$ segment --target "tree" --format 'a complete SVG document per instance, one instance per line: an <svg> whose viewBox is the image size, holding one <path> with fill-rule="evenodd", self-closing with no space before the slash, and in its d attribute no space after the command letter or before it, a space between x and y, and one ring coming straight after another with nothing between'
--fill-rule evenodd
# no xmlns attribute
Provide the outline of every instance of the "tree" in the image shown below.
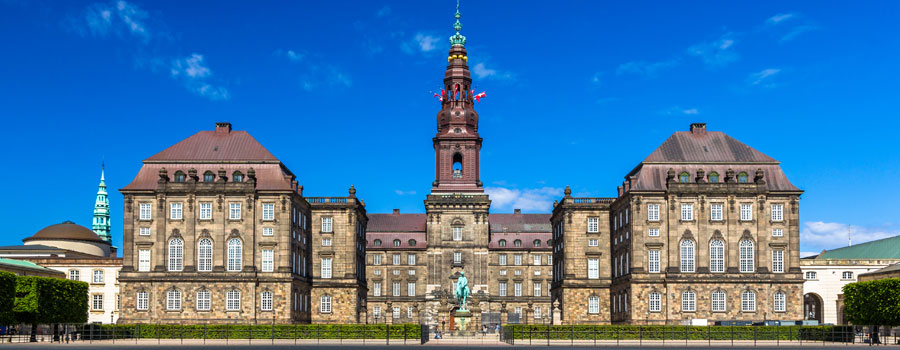
<svg viewBox="0 0 900 350"><path fill-rule="evenodd" d="M0 271L0 325L9 325L15 323L15 316L13 309L15 300L16 284L16 275L10 272Z"/></svg>
<svg viewBox="0 0 900 350"><path fill-rule="evenodd" d="M900 278L894 278L847 284L843 287L844 301L845 306L844 312L849 322L859 325L871 325L876 326L873 330L872 343L878 342L877 331L877 326L894 326L900 325Z"/></svg>
<svg viewBox="0 0 900 350"><path fill-rule="evenodd" d="M83 323L87 321L88 292L88 283L55 278L28 276L21 276L16 279L15 303L13 308L17 322L32 324L32 341L36 341L34 334L38 324L75 323Z"/></svg>

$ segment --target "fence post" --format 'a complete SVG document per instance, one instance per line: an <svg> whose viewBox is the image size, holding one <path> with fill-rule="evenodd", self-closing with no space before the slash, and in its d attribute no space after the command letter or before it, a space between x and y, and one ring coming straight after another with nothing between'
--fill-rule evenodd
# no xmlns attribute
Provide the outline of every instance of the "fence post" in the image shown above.
<svg viewBox="0 0 900 350"><path fill-rule="evenodd" d="M158 322L156 326L156 332L158 343L158 344L162 343L160 341L160 323Z"/></svg>
<svg viewBox="0 0 900 350"><path fill-rule="evenodd" d="M339 334L339 342L342 346L343 334L343 324L339 324L338 332Z"/></svg>
<svg viewBox="0 0 900 350"><path fill-rule="evenodd" d="M390 324L388 323L386 323L386 345L389 345L390 339Z"/></svg>
<svg viewBox="0 0 900 350"><path fill-rule="evenodd" d="M780 343L780 320L779 322L776 326L776 345L777 347Z"/></svg>
<svg viewBox="0 0 900 350"><path fill-rule="evenodd" d="M711 346L711 329L708 323L707 326L707 330L708 346Z"/></svg>
<svg viewBox="0 0 900 350"><path fill-rule="evenodd" d="M642 326L639 326L639 346L642 346L642 337L643 333L642 330Z"/></svg>
<svg viewBox="0 0 900 350"><path fill-rule="evenodd" d="M574 322L571 326L570 339L570 344L573 345L574 345L574 329L575 327Z"/></svg>
<svg viewBox="0 0 900 350"><path fill-rule="evenodd" d="M731 326L731 340L732 348L734 345L734 323L732 323Z"/></svg>
<svg viewBox="0 0 900 350"><path fill-rule="evenodd" d="M180 342L183 346L183 342L184 336L183 338L184 329L184 325L185 324L181 323L180 328Z"/></svg>
<svg viewBox="0 0 900 350"><path fill-rule="evenodd" d="M272 343L274 346L275 332L275 316L273 315L272 325L272 329L271 334Z"/></svg>
<svg viewBox="0 0 900 350"><path fill-rule="evenodd" d="M686 325L685 328L685 345L688 345L688 337L689 339L688 331L688 327L690 327Z"/></svg>
<svg viewBox="0 0 900 350"><path fill-rule="evenodd" d="M754 346L756 346L757 338L757 328L755 327L753 327L754 341Z"/></svg>

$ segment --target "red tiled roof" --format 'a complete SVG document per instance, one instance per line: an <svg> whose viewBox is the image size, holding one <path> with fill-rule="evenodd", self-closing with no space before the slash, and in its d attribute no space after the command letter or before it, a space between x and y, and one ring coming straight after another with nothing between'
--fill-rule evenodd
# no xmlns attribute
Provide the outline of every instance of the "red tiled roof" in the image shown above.
<svg viewBox="0 0 900 350"><path fill-rule="evenodd" d="M251 167L255 170L257 179L257 190L292 190L291 182L293 175L280 164L241 164L203 163L195 164L173 163L154 163L143 165L132 182L120 190L153 190L157 188L160 168L166 167L170 180L179 169L186 174L190 168L196 169L201 182L204 174L207 170L217 174L220 168L224 168L230 179L233 172L238 171L246 175Z"/></svg>
<svg viewBox="0 0 900 350"><path fill-rule="evenodd" d="M642 162L729 162L752 163L764 162L771 163L778 161L719 131L697 132L676 132L670 137Z"/></svg>
<svg viewBox="0 0 900 350"><path fill-rule="evenodd" d="M719 174L719 182L724 181L726 172L729 168L734 170L735 174L746 172L751 182L757 169L763 169L767 188L774 191L800 191L787 178L779 165L765 164L752 164L748 165L734 164L705 164L698 163L694 164L642 164L634 175L637 179L632 185L632 190L665 190L668 168L674 169L676 176L685 171L689 173L691 181L694 181L697 169L703 169L706 175L714 171Z"/></svg>
<svg viewBox="0 0 900 350"><path fill-rule="evenodd" d="M413 214L405 214L395 213L393 214L368 214L367 232L425 232L427 218L426 214L419 213Z"/></svg>
<svg viewBox="0 0 900 350"><path fill-rule="evenodd" d="M550 222L551 214L527 214L515 213L511 214L489 214L490 232L515 232L519 233L530 232L552 232Z"/></svg>
<svg viewBox="0 0 900 350"><path fill-rule="evenodd" d="M254 138L247 131L231 131L229 125L228 130L220 127L213 131L201 131L175 144L145 160L145 162L183 162L210 161L214 162L223 161L277 162L278 160Z"/></svg>
<svg viewBox="0 0 900 350"><path fill-rule="evenodd" d="M551 250L552 247L547 242L553 237L550 232L513 233L498 233L492 232L489 244L489 249L516 250ZM521 247L516 247L514 242L521 239L522 243ZM504 239L506 243L505 247L500 247L499 242ZM540 240L540 246L535 248L534 240Z"/></svg>
<svg viewBox="0 0 900 350"><path fill-rule="evenodd" d="M427 248L427 244L425 232L367 232L366 236L367 244L367 249L422 249ZM400 246L394 246L393 241L395 240L400 240ZM415 247L409 244L409 240L415 240ZM375 241L380 239L381 245L376 247Z"/></svg>

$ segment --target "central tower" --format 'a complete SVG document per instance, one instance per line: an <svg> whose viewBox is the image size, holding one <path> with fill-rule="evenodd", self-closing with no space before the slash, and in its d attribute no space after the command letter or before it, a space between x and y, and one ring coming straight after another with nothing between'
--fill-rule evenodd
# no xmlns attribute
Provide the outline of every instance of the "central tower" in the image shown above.
<svg viewBox="0 0 900 350"><path fill-rule="evenodd" d="M437 135L432 139L435 152L435 179L433 183L432 193L484 193L480 178L480 152L482 140L478 133L478 115L475 111L471 76L467 63L467 53L465 47L466 38L459 33L461 27L459 9L457 8L454 27L457 33L450 37L450 47L441 96L441 109L437 115Z"/></svg>

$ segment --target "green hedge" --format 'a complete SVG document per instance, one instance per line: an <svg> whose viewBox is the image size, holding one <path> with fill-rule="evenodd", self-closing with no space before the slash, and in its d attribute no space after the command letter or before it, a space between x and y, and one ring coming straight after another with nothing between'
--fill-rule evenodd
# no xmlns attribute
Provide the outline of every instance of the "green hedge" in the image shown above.
<svg viewBox="0 0 900 350"><path fill-rule="evenodd" d="M547 339L568 340L572 339L579 340L635 340L639 339L654 340L722 340L754 340L790 340L819 341L825 340L832 341L839 341L852 337L852 327L846 326L704 326L665 326L657 325L643 326L621 325L581 325L569 326L561 325L557 326L539 325L506 325L503 330L506 337L517 339Z"/></svg>
<svg viewBox="0 0 900 350"><path fill-rule="evenodd" d="M0 325L9 325L15 323L15 314L13 310L15 304L16 288L16 275L12 273L4 271L0 271Z"/></svg>
<svg viewBox="0 0 900 350"><path fill-rule="evenodd" d="M13 310L17 321L23 323L42 324L65 323L83 323L87 321L88 299L88 283L56 278L29 276L17 276L16 281L15 298Z"/></svg>
<svg viewBox="0 0 900 350"><path fill-rule="evenodd" d="M246 339L250 338L259 339L272 339L274 330L274 339L385 339L389 329L390 339L419 339L421 332L420 324L400 324L388 326L384 324L358 325L326 324L272 325L205 325L149 324L105 325L86 325L78 330L84 337L103 338L111 338L115 332L115 338L206 339Z"/></svg>
<svg viewBox="0 0 900 350"><path fill-rule="evenodd" d="M893 326L900 325L900 278L894 278L852 283L843 286L844 302L845 307L844 314L851 323L861 325L882 325Z"/></svg>

